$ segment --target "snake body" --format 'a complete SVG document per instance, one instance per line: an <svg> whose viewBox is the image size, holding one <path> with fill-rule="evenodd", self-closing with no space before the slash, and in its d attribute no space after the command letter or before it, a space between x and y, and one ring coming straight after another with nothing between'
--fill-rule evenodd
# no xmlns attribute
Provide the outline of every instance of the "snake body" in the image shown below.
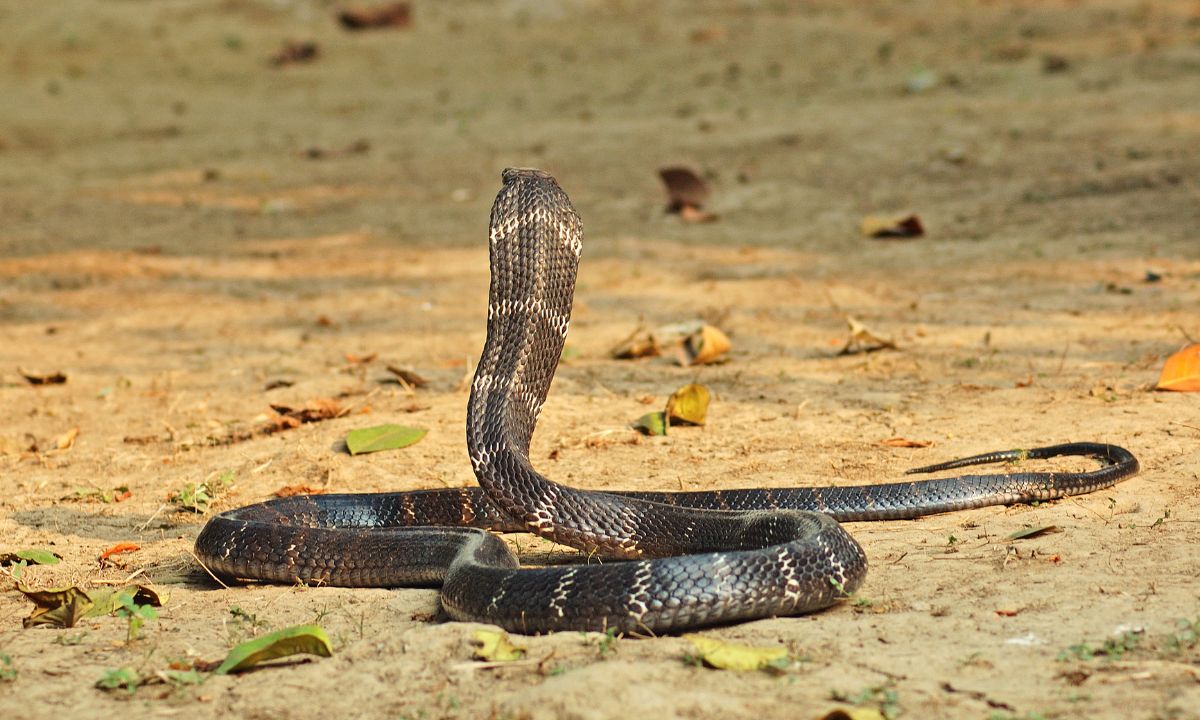
<svg viewBox="0 0 1200 720"><path fill-rule="evenodd" d="M442 608L454 619L480 621L527 633L574 629L656 633L771 616L793 615L826 608L862 585L867 565L863 549L836 521L904 518L988 505L1052 499L1107 487L1138 472L1137 459L1121 446L1095 443L1074 443L1030 450L989 453L909 471L926 472L1021 459L1083 454L1103 461L1100 468L1087 472L1015 472L852 487L790 488L679 493L583 491L554 483L532 468L528 446L565 342L582 239L582 224L564 191L548 173L531 169L507 169L492 211L490 229L491 281L486 342L473 380L467 414L467 447L479 488L401 493L324 495L283 498L224 512L209 520L196 541L196 555L211 572L227 577L351 586L440 586ZM614 562L590 562L585 565L523 568L505 543L490 531L527 531Z"/></svg>

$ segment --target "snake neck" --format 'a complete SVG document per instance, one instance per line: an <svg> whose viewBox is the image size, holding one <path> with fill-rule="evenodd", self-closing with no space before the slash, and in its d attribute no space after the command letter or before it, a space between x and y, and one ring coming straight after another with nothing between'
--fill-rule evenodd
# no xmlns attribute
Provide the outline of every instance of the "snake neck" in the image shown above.
<svg viewBox="0 0 1200 720"><path fill-rule="evenodd" d="M488 311L487 338L474 378L467 413L467 445L473 468L482 487L510 515L532 529L545 523L546 507L529 507L529 498L544 497L551 503L559 488L533 471L528 456L529 444L563 349L568 328L583 228L568 198L552 177L537 169L507 169L503 174L504 184L493 205L489 234L491 275Z"/></svg>

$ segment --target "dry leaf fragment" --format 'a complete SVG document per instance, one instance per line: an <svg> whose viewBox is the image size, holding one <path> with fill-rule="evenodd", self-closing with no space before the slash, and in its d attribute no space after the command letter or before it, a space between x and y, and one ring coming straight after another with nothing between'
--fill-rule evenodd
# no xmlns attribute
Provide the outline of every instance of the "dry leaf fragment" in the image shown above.
<svg viewBox="0 0 1200 720"><path fill-rule="evenodd" d="M684 222L696 224L714 222L719 219L719 216L708 211L688 205L685 205L680 208L679 213L680 217Z"/></svg>
<svg viewBox="0 0 1200 720"><path fill-rule="evenodd" d="M861 231L864 236L874 238L886 239L909 238L920 237L924 235L923 224L917 215L913 214L892 216L866 216L861 222Z"/></svg>
<svg viewBox="0 0 1200 720"><path fill-rule="evenodd" d="M406 2L397 2L370 8L348 8L341 11L338 15L338 20L345 29L355 31L383 28L401 28L408 27L412 21L412 14L410 5Z"/></svg>
<svg viewBox="0 0 1200 720"><path fill-rule="evenodd" d="M681 364L685 366L689 365L704 364L714 362L731 348L731 343L727 335L717 328L713 326L705 324L697 331L687 336L684 341L682 347L684 355L681 359Z"/></svg>
<svg viewBox="0 0 1200 720"><path fill-rule="evenodd" d="M370 143L364 139L360 139L340 148L328 149L316 146L310 147L304 151L303 156L309 159L320 159L351 156L352 155L364 154L370 150Z"/></svg>
<svg viewBox="0 0 1200 720"><path fill-rule="evenodd" d="M312 62L319 56L319 46L313 41L294 41L288 40L270 59L271 64L277 67L291 64Z"/></svg>
<svg viewBox="0 0 1200 720"><path fill-rule="evenodd" d="M55 445L58 450L65 450L71 448L80 433L80 428L74 427L55 437Z"/></svg>
<svg viewBox="0 0 1200 720"><path fill-rule="evenodd" d="M1172 354L1165 362L1155 389L1184 392L1200 392L1200 343L1190 345Z"/></svg>
<svg viewBox="0 0 1200 720"><path fill-rule="evenodd" d="M926 448L932 446L932 441L915 440L899 437L893 437L883 441L882 444L891 447L914 448Z"/></svg>
<svg viewBox="0 0 1200 720"><path fill-rule="evenodd" d="M667 211L673 213L681 213L685 207L689 207L697 211L701 210L708 199L710 190L706 182L696 172L684 167L668 167L659 169L659 174L666 188L668 196Z"/></svg>
<svg viewBox="0 0 1200 720"><path fill-rule="evenodd" d="M1006 540L1030 539L1045 534L1058 533L1063 531L1055 525L1047 525L1049 526L1031 527L1016 531L1007 536Z"/></svg>
<svg viewBox="0 0 1200 720"><path fill-rule="evenodd" d="M477 630L473 635L473 642L478 645L473 654L475 659L493 662L507 662L521 659L526 654L526 648L515 645L511 642L507 633L503 631L485 630Z"/></svg>
<svg viewBox="0 0 1200 720"><path fill-rule="evenodd" d="M423 377L411 370L392 365L387 365L386 370L398 378L404 384L410 387L417 388L428 385L428 381Z"/></svg>
<svg viewBox="0 0 1200 720"><path fill-rule="evenodd" d="M847 355L865 352L872 352L884 349L896 349L897 347L893 339L879 336L853 317L846 316L849 332L849 336L844 347L839 351L837 355Z"/></svg>
<svg viewBox="0 0 1200 720"><path fill-rule="evenodd" d="M123 542L115 545L107 549L99 556L98 561L101 568L107 567L110 565L121 565L110 559L115 555L133 552L140 550L140 546L136 544L127 542Z"/></svg>
<svg viewBox="0 0 1200 720"><path fill-rule="evenodd" d="M634 359L661 355L661 348L654 334L644 327L639 325L630 335L612 348L609 354L615 359Z"/></svg>
<svg viewBox="0 0 1200 720"><path fill-rule="evenodd" d="M352 353L344 353L344 357L347 363L354 365L367 365L376 359L378 355L378 352L363 355L359 355Z"/></svg>
<svg viewBox="0 0 1200 720"><path fill-rule="evenodd" d="M27 371L18 367L18 373L22 375L31 385L38 385L61 384L66 383L68 377L63 373L59 371L51 373L40 373Z"/></svg>

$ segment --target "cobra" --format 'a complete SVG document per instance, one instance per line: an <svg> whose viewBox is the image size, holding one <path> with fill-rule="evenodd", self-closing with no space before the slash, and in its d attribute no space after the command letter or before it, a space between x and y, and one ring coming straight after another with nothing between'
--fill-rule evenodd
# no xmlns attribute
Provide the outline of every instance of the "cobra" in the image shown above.
<svg viewBox="0 0 1200 720"><path fill-rule="evenodd" d="M554 178L540 170L515 168L502 171L503 184L492 209L489 235L491 276L486 339L471 389L466 422L467 447L479 488L392 493L307 496L278 499L224 512L209 520L196 541L196 555L211 572L224 577L348 586L440 586L441 606L452 619L488 622L519 633L579 630L662 633L715 624L806 613L826 608L860 587L868 570L865 553L837 521L899 519L990 505L1049 500L1107 487L1138 472L1138 460L1125 448L1103 443L1076 443L979 455L908 471L922 473L997 462L1075 455L1097 458L1102 466L1087 472L1009 472L852 487L785 488L679 493L584 491L553 482L534 469L527 451L567 336L583 235L580 217ZM587 564L524 569L497 532L526 531L588 553Z"/></svg>

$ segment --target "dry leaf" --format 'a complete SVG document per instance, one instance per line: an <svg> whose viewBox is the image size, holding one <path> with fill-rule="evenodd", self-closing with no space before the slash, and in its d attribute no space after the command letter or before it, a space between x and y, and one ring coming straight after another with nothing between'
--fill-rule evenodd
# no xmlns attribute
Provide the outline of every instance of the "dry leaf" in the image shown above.
<svg viewBox="0 0 1200 720"><path fill-rule="evenodd" d="M821 716L820 720L887 720L880 710L870 707L838 707Z"/></svg>
<svg viewBox="0 0 1200 720"><path fill-rule="evenodd" d="M702 178L690 169L682 167L669 167L659 169L659 174L666 188L668 196L667 212L680 213L686 206L696 210L701 210L708 199L710 192L708 185Z"/></svg>
<svg viewBox="0 0 1200 720"><path fill-rule="evenodd" d="M932 441L928 441L912 440L900 437L895 437L884 440L881 444L892 447L915 448L926 448L932 446Z"/></svg>
<svg viewBox="0 0 1200 720"><path fill-rule="evenodd" d="M521 659L526 654L526 648L514 645L509 639L509 635L505 631L477 630L473 635L473 642L478 645L473 654L476 659L494 662L507 662Z"/></svg>
<svg viewBox="0 0 1200 720"><path fill-rule="evenodd" d="M683 637L692 643L699 660L709 667L742 672L769 669L782 669L790 662L787 649L779 646L757 647L730 643L697 634L688 634Z"/></svg>
<svg viewBox="0 0 1200 720"><path fill-rule="evenodd" d="M1158 381L1155 388L1159 390L1164 390L1186 392L1200 392L1200 344L1192 344L1171 355L1164 364Z"/></svg>
<svg viewBox="0 0 1200 720"><path fill-rule="evenodd" d="M924 235L924 228L918 216L914 214L892 216L866 216L861 222L861 232L865 237L888 239L920 237Z"/></svg>
<svg viewBox="0 0 1200 720"><path fill-rule="evenodd" d="M410 5L406 2L397 2L370 8L349 8L342 11L338 14L338 20L345 29L354 31L383 28L406 28L412 23L412 14Z"/></svg>
<svg viewBox="0 0 1200 720"><path fill-rule="evenodd" d="M893 339L879 336L853 317L847 316L846 320L848 325L849 335L844 347L839 351L838 355L846 355L864 352L872 352L884 349L896 349L896 345Z"/></svg>
<svg viewBox="0 0 1200 720"><path fill-rule="evenodd" d="M685 222L694 224L714 222L719 219L718 215L702 209L689 205L683 205L678 211L681 219Z"/></svg>
<svg viewBox="0 0 1200 720"><path fill-rule="evenodd" d="M67 380L67 376L63 372L43 373L32 372L18 368L18 372L32 385L64 384Z"/></svg>
<svg viewBox="0 0 1200 720"><path fill-rule="evenodd" d="M395 376L404 384L410 387L417 388L425 386L429 383L427 380L413 371L392 365L388 365L386 369Z"/></svg>
<svg viewBox="0 0 1200 720"><path fill-rule="evenodd" d="M271 64L277 67L291 64L311 62L319 56L319 48L315 42L307 41L286 41L280 49L270 59Z"/></svg>
<svg viewBox="0 0 1200 720"><path fill-rule="evenodd" d="M710 393L706 386L698 384L689 384L678 389L671 395L667 402L664 414L669 425L704 425L710 400Z"/></svg>
<svg viewBox="0 0 1200 720"><path fill-rule="evenodd" d="M74 427L55 437L55 444L58 450L65 450L71 448L80 433L79 427Z"/></svg>
<svg viewBox="0 0 1200 720"><path fill-rule="evenodd" d="M140 550L140 546L136 544L127 542L123 542L115 545L107 549L100 555L99 559L102 563L114 555L119 554L132 552Z"/></svg>
<svg viewBox="0 0 1200 720"><path fill-rule="evenodd" d="M364 355L359 355L351 353L344 353L344 357L347 363L354 364L365 365L370 363L377 358L378 353L371 353Z"/></svg>
<svg viewBox="0 0 1200 720"><path fill-rule="evenodd" d="M686 336L682 346L684 354L682 365L690 365L711 363L728 351L731 347L731 343L728 337L719 329L713 326L705 324L698 331Z"/></svg>
<svg viewBox="0 0 1200 720"><path fill-rule="evenodd" d="M615 359L634 359L661 355L661 348L654 334L644 327L640 326L626 338L612 348L609 354Z"/></svg>

